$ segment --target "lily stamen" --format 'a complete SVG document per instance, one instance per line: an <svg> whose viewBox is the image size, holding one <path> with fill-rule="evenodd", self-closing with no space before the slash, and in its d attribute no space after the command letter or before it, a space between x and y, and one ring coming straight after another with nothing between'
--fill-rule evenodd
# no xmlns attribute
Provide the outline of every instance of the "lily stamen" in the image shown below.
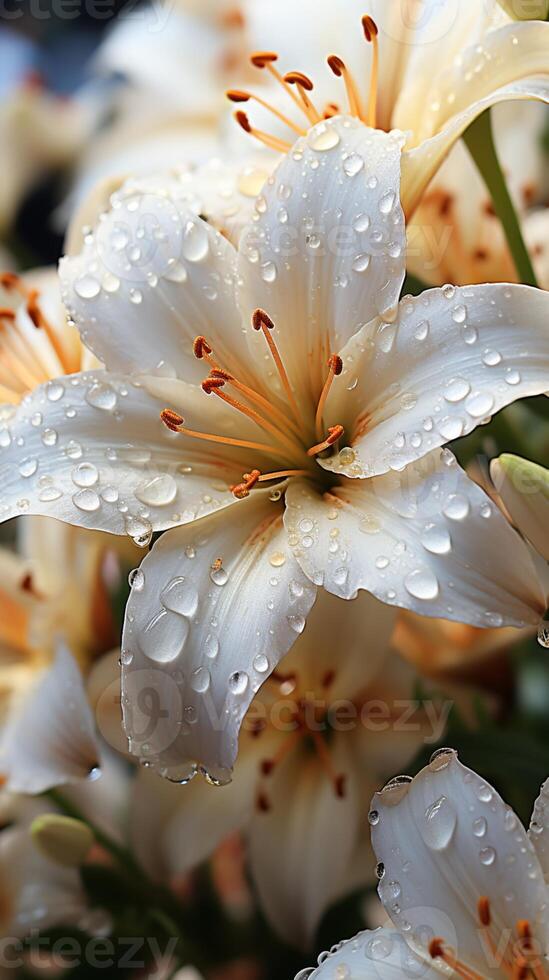
<svg viewBox="0 0 549 980"><path fill-rule="evenodd" d="M336 772L330 752L322 735L318 731L312 730L307 732L311 736L318 756L320 760L321 764L334 788L335 793L338 798L345 798L345 791L346 775Z"/></svg>
<svg viewBox="0 0 549 980"><path fill-rule="evenodd" d="M342 373L343 363L340 356L335 354L330 356L328 361L329 371L328 376L325 382L317 407L315 421L315 429L317 438L321 439L323 431L322 420L324 410L327 398L331 388L334 378Z"/></svg>
<svg viewBox="0 0 549 980"><path fill-rule="evenodd" d="M264 760L260 763L262 775L268 777L274 770L290 753L294 748L302 739L306 733L300 725L296 730L291 733L284 740L277 752L271 757Z"/></svg>
<svg viewBox="0 0 549 980"><path fill-rule="evenodd" d="M275 454L284 458L285 454L280 449L271 445L245 440L236 439L198 431L187 428L184 424L184 418L180 415L171 409L167 408L160 413L161 420L166 427L172 431L202 440L219 444L255 450L268 454Z"/></svg>
<svg viewBox="0 0 549 980"><path fill-rule="evenodd" d="M221 390L227 382L221 377L211 377L211 376L202 381L202 389L207 395L214 394L227 404L248 417L252 421L265 430L271 433L281 444L285 445L290 452L301 451L301 447L293 441L291 437L280 430L273 424L253 409Z"/></svg>
<svg viewBox="0 0 549 980"><path fill-rule="evenodd" d="M297 71L287 72L283 79L287 84L296 86L304 110L309 120L313 125L320 121L322 117L309 97L306 93L313 90L314 86L312 81L304 73Z"/></svg>
<svg viewBox="0 0 549 980"><path fill-rule="evenodd" d="M283 428L290 427L298 438L300 436L300 431L292 419L288 418L285 414L268 400L253 389L241 382L228 372L221 368L213 368L210 375L215 378L221 378L241 392L244 396L278 419Z"/></svg>
<svg viewBox="0 0 549 980"><path fill-rule="evenodd" d="M300 112L304 112L309 122L311 121L309 116L304 107L303 103L293 90L282 74L274 67L274 62L278 61L278 55L274 52L256 52L250 56L250 60L253 66L260 69L266 69L283 88L290 97Z"/></svg>
<svg viewBox="0 0 549 980"><path fill-rule="evenodd" d="M368 108L367 122L372 128L376 128L377 118L377 104L378 90L379 68L379 51L378 28L374 20L369 15L365 15L362 19L362 24L366 41L372 44L373 52Z"/></svg>
<svg viewBox="0 0 549 980"><path fill-rule="evenodd" d="M233 116L244 131L253 136L269 148L285 154L290 148L290 144L282 140L267 133L252 127L245 112L238 110Z"/></svg>
<svg viewBox="0 0 549 980"><path fill-rule="evenodd" d="M459 976L464 980L482 980L481 975L475 971L463 964L445 947L443 938L435 937L430 942L428 949L431 958L436 959L440 959L448 965Z"/></svg>
<svg viewBox="0 0 549 980"><path fill-rule="evenodd" d="M328 437L322 442L314 446L307 450L307 456L314 456L329 448L340 439L344 432L343 426L339 425L333 426L328 428Z"/></svg>
<svg viewBox="0 0 549 980"><path fill-rule="evenodd" d="M303 421L285 369L279 351L271 333L274 329L275 325L269 316L262 310L258 308L254 312L252 316L252 322L253 328L257 331L261 330L266 340L288 398L291 407L295 418L298 424L303 427Z"/></svg>
<svg viewBox="0 0 549 980"><path fill-rule="evenodd" d="M253 100L265 108L278 118L283 123L293 130L297 135L301 136L305 135L305 130L297 125L287 116L281 112L275 107L265 100L256 94L238 90L228 90L226 93L227 98L234 103L244 103Z"/></svg>
<svg viewBox="0 0 549 980"><path fill-rule="evenodd" d="M366 121L357 85L353 76L341 58L336 55L330 55L327 59L328 65L336 77L342 77L345 85L349 106L350 114Z"/></svg>

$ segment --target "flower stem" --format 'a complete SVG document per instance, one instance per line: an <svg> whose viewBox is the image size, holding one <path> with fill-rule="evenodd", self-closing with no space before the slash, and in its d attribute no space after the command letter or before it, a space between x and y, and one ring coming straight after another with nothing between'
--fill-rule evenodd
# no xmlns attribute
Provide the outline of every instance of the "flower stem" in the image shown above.
<svg viewBox="0 0 549 980"><path fill-rule="evenodd" d="M497 154L493 134L491 112L489 108L472 123L464 134L465 143L491 195L494 209L502 224L510 251L514 261L519 281L527 285L538 286L530 256L524 242L519 221Z"/></svg>

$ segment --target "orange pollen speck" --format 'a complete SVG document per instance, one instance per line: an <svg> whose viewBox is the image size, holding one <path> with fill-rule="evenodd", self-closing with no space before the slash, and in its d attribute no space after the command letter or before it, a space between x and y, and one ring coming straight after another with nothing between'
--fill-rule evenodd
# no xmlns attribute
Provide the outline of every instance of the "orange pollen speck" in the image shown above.
<svg viewBox="0 0 549 980"><path fill-rule="evenodd" d="M343 368L343 362L341 357L336 354L332 354L328 361L328 365L331 369L335 376L339 376L342 372Z"/></svg>
<svg viewBox="0 0 549 980"><path fill-rule="evenodd" d="M9 290L13 288L18 288L20 285L20 278L17 274L9 272L4 273L0 274L0 285Z"/></svg>
<svg viewBox="0 0 549 980"><path fill-rule="evenodd" d="M182 416L170 409L164 409L160 415L162 421L170 430L178 432L180 426L184 424L184 419Z"/></svg>
<svg viewBox="0 0 549 980"><path fill-rule="evenodd" d="M221 557L217 557L213 562L211 567L212 571L218 571L222 568L223 562L223 558Z"/></svg>
<svg viewBox="0 0 549 980"><path fill-rule="evenodd" d="M439 958L444 957L444 953L443 942L441 938L436 937L431 940L428 948L430 956L433 958Z"/></svg>
<svg viewBox="0 0 549 980"><path fill-rule="evenodd" d="M203 336L197 336L193 343L193 350L194 356L198 359L202 359L205 354L210 354L212 351L212 349Z"/></svg>

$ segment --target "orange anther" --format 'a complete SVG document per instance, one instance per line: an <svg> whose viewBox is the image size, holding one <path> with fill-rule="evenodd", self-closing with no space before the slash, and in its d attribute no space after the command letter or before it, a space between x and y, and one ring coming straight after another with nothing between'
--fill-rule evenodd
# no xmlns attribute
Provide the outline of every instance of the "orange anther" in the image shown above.
<svg viewBox="0 0 549 980"><path fill-rule="evenodd" d="M336 354L332 354L328 360L328 365L333 372L334 376L338 376L342 373L343 367L343 362L341 357Z"/></svg>
<svg viewBox="0 0 549 980"><path fill-rule="evenodd" d="M206 340L203 336L197 336L194 341L193 346L193 350L194 356L198 359L202 359L206 353L209 355L212 351L212 349Z"/></svg>
<svg viewBox="0 0 549 980"><path fill-rule="evenodd" d="M252 132L252 128L246 113L241 110L239 110L233 115L239 125L243 128L245 132L250 133Z"/></svg>
<svg viewBox="0 0 549 980"><path fill-rule="evenodd" d="M341 77L345 68L344 63L340 57L336 55L330 55L327 59L327 63L332 71L337 77Z"/></svg>
<svg viewBox="0 0 549 980"><path fill-rule="evenodd" d="M259 308L257 308L252 315L252 325L255 330L259 330L265 327L270 330L274 329L275 324L265 311Z"/></svg>
<svg viewBox="0 0 549 980"><path fill-rule="evenodd" d="M344 429L342 425L338 424L339 425L332 426L328 428L328 436L326 440L327 444L332 445L344 434Z"/></svg>
<svg viewBox="0 0 549 980"><path fill-rule="evenodd" d="M278 60L278 53L267 51L255 52L250 56L250 60L253 65L258 68L265 68L267 64L275 62Z"/></svg>
<svg viewBox="0 0 549 980"><path fill-rule="evenodd" d="M184 424L184 419L182 416L170 409L165 409L160 413L160 417L163 423L172 431L179 431L179 427Z"/></svg>
<svg viewBox="0 0 549 980"><path fill-rule="evenodd" d="M478 901L478 905L477 906L479 919L482 926L487 927L491 925L491 918L490 901L486 896L482 896Z"/></svg>
<svg viewBox="0 0 549 980"><path fill-rule="evenodd" d="M250 100L251 96L250 94L244 91L238 90L229 90L226 92L226 96L231 102L238 103L246 102Z"/></svg>
<svg viewBox="0 0 549 980"><path fill-rule="evenodd" d="M204 392L209 395L213 391L221 389L226 383L223 378L215 377L210 376L203 381L201 386Z"/></svg>
<svg viewBox="0 0 549 980"><path fill-rule="evenodd" d="M373 38L378 36L378 28L376 23L371 16L365 14L362 18L362 24L365 37L368 42L372 42Z"/></svg>
<svg viewBox="0 0 549 980"><path fill-rule="evenodd" d="M303 73L298 71L292 71L284 74L284 81L291 85L296 85L300 86L307 91L312 91L314 87L313 83L310 78Z"/></svg>
<svg viewBox="0 0 549 980"><path fill-rule="evenodd" d="M429 953L432 958L443 958L445 954L444 952L443 941L441 938L435 937L430 941L428 949Z"/></svg>

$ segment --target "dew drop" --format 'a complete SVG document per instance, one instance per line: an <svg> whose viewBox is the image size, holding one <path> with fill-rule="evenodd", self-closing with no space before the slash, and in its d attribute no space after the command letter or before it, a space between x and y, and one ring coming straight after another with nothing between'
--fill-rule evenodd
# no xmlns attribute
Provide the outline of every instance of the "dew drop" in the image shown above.
<svg viewBox="0 0 549 980"><path fill-rule="evenodd" d="M428 569L416 569L407 576L404 583L407 590L412 597L425 601L429 601L435 599L439 592L439 585L436 576Z"/></svg>
<svg viewBox="0 0 549 980"><path fill-rule="evenodd" d="M94 383L87 391L85 397L88 404L95 408L105 411L113 411L117 404L117 394L111 385L102 383Z"/></svg>
<svg viewBox="0 0 549 980"><path fill-rule="evenodd" d="M183 233L182 248L184 257L189 261L195 263L199 262L205 259L209 251L209 246L208 231L206 225L200 220L188 220Z"/></svg>
<svg viewBox="0 0 549 980"><path fill-rule="evenodd" d="M94 299L100 294L101 290L100 283L92 275L83 275L74 282L74 290L79 297L83 299Z"/></svg>
<svg viewBox="0 0 549 980"><path fill-rule="evenodd" d="M100 499L97 493L91 489L82 489L74 494L72 498L73 502L77 508L85 512L94 512L100 509L101 503Z"/></svg>
<svg viewBox="0 0 549 980"><path fill-rule="evenodd" d="M444 527L440 527L432 523L427 525L421 537L421 542L424 548L429 552L433 554L443 555L449 553L451 549L451 541L449 533Z"/></svg>
<svg viewBox="0 0 549 980"><path fill-rule="evenodd" d="M181 616L192 617L195 615L198 608L199 596L198 592L194 585L182 576L173 579L161 593L160 599L164 608Z"/></svg>
<svg viewBox="0 0 549 980"><path fill-rule="evenodd" d="M318 152L324 152L332 149L339 145L340 141L340 137L337 129L333 126L328 126L325 124L318 126L313 132L310 139L310 145L312 149Z"/></svg>

